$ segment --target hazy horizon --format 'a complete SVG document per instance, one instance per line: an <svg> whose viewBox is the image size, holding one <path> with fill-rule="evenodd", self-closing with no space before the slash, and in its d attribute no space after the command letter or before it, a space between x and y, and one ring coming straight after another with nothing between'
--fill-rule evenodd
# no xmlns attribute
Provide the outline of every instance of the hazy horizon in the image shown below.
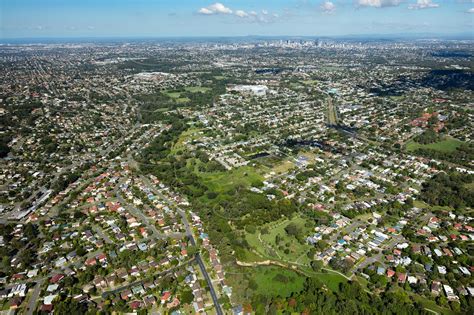
<svg viewBox="0 0 474 315"><path fill-rule="evenodd" d="M71 1L47 0L42 1L24 0L9 1L0 0L1 15L0 30L0 39L39 38L74 38L95 37L106 38L119 37L123 38L140 37L191 37L290 36L344 36L399 35L412 36L418 34L427 34L447 36L472 34L474 5L471 1L455 0L451 1L435 0L341 0L325 1L295 0L257 1L241 0L219 1L167 1L134 0Z"/></svg>

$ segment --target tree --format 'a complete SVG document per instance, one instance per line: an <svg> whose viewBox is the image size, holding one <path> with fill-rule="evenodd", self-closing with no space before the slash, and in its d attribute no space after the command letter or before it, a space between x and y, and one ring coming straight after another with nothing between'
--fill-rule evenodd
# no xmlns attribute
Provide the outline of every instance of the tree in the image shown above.
<svg viewBox="0 0 474 315"><path fill-rule="evenodd" d="M298 237L300 235L301 231L300 229L295 223L291 222L285 228L286 233L291 236Z"/></svg>
<svg viewBox="0 0 474 315"><path fill-rule="evenodd" d="M311 262L311 266L313 270L313 271L318 272L320 272L322 268L324 265L322 261L318 260L315 260Z"/></svg>
<svg viewBox="0 0 474 315"><path fill-rule="evenodd" d="M191 290L189 289L187 289L182 292L180 297L181 303L186 304L191 304L193 302L194 298L194 296Z"/></svg>

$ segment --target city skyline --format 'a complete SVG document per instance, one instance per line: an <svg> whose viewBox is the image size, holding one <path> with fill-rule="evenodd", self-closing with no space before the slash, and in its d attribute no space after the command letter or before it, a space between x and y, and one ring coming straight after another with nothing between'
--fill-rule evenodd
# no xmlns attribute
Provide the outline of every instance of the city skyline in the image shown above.
<svg viewBox="0 0 474 315"><path fill-rule="evenodd" d="M252 1L182 1L175 3L166 0L157 2L146 0L131 1L127 0L108 1L70 1L66 3L56 0L48 0L39 2L28 0L10 1L0 0L1 11L0 39L25 38L69 38L92 37L185 37L208 36L334 36L351 35L436 34L440 36L463 34L468 35L472 34L474 6L473 1L397 0L313 1L260 1L256 4Z"/></svg>

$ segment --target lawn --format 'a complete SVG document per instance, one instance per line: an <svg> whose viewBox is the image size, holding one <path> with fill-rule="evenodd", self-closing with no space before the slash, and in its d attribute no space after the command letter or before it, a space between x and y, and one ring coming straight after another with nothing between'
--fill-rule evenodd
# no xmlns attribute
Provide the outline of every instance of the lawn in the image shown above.
<svg viewBox="0 0 474 315"><path fill-rule="evenodd" d="M360 219L361 221L368 222L369 219L373 218L373 214L371 213L366 213L364 214L358 215L354 218L355 220Z"/></svg>
<svg viewBox="0 0 474 315"><path fill-rule="evenodd" d="M299 156L302 156L306 157L309 161L309 162L313 162L316 157L316 154L314 152L310 151L304 151L299 154Z"/></svg>
<svg viewBox="0 0 474 315"><path fill-rule="evenodd" d="M175 102L180 103L186 103L190 101L190 99L186 97L181 97L182 92L177 91L173 91L167 90L169 91L164 91L163 93L174 100ZM195 86L197 87L187 87L184 89L188 92L195 93L204 93L210 90L211 90L211 88L205 87Z"/></svg>
<svg viewBox="0 0 474 315"><path fill-rule="evenodd" d="M290 88L295 90L299 90L303 88L303 85L301 85L297 83L291 82L290 84Z"/></svg>
<svg viewBox="0 0 474 315"><path fill-rule="evenodd" d="M186 97L180 97L174 100L178 103L186 103L190 101L190 99Z"/></svg>
<svg viewBox="0 0 474 315"><path fill-rule="evenodd" d="M192 93L204 93L211 90L211 88L205 87L198 86L194 87L186 87L185 90Z"/></svg>
<svg viewBox="0 0 474 315"><path fill-rule="evenodd" d="M257 170L253 167L247 166L243 166L238 168L235 168L229 171L206 173L198 173L197 175L201 177L204 183L208 186L210 191L213 191L219 194L234 189L239 186L250 187L253 182L263 180L263 176L257 172Z"/></svg>
<svg viewBox="0 0 474 315"><path fill-rule="evenodd" d="M440 314L450 315L452 314L456 314L455 312L449 309L438 306L436 302L415 294L411 295L413 296L414 300L418 302L424 307Z"/></svg>
<svg viewBox="0 0 474 315"><path fill-rule="evenodd" d="M303 84L308 85L314 85L318 83L318 81L316 80L306 80L302 81Z"/></svg>
<svg viewBox="0 0 474 315"><path fill-rule="evenodd" d="M291 161L287 160L283 162L276 165L271 170L277 174L281 174L286 173L296 165Z"/></svg>
<svg viewBox="0 0 474 315"><path fill-rule="evenodd" d="M454 209L448 206L435 206L437 205L432 206L428 204L421 200L414 200L414 206L421 209L428 209L432 211L451 211Z"/></svg>
<svg viewBox="0 0 474 315"><path fill-rule="evenodd" d="M243 250L244 255L239 260L243 262L252 263L264 261L265 259L255 253L248 250Z"/></svg>
<svg viewBox="0 0 474 315"><path fill-rule="evenodd" d="M433 143L424 145L413 141L407 142L406 147L407 151L414 151L420 148L436 150L437 151L449 153L450 152L454 152L457 148L463 144L463 142L459 140L452 138L446 138L446 139Z"/></svg>
<svg viewBox="0 0 474 315"><path fill-rule="evenodd" d="M203 136L199 133L201 129L193 127L188 129L182 133L181 134L176 142L173 146L171 152L175 155L177 151L181 149L184 149L184 144L185 142L193 140L198 139Z"/></svg>
<svg viewBox="0 0 474 315"><path fill-rule="evenodd" d="M474 182L466 184L465 183L464 187L471 191L474 191Z"/></svg>
<svg viewBox="0 0 474 315"><path fill-rule="evenodd" d="M267 267L261 266L254 269L254 280L258 286L256 293L268 296L276 296L289 297L294 292L298 292L302 291L304 287L305 277L293 271L287 269L276 267Z"/></svg>
<svg viewBox="0 0 474 315"><path fill-rule="evenodd" d="M340 275L332 273L327 273L323 274L319 274L313 277L324 283L331 291L335 292L339 291L340 284L348 282L345 278Z"/></svg>
<svg viewBox="0 0 474 315"><path fill-rule="evenodd" d="M180 98L181 94L181 92L171 91L165 91L164 94L171 98L176 99Z"/></svg>

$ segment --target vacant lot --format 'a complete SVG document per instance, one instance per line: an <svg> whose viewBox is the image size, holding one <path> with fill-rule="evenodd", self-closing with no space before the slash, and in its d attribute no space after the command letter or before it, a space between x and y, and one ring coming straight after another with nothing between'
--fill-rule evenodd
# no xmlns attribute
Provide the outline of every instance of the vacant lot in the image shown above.
<svg viewBox="0 0 474 315"><path fill-rule="evenodd" d="M236 188L239 186L247 188L254 182L262 181L263 177L257 172L255 168L248 166L242 166L244 167L235 168L229 171L206 173L199 173L198 176L200 176L205 184L209 187L209 190L218 193L223 193Z"/></svg>
<svg viewBox="0 0 474 315"><path fill-rule="evenodd" d="M289 297L294 292L299 292L303 289L305 278L297 273L283 268L273 267L257 267L254 273L254 280L258 286L256 290L256 293L268 296L276 296Z"/></svg>
<svg viewBox="0 0 474 315"><path fill-rule="evenodd" d="M316 80L306 80L302 81L303 84L308 85L314 85L318 83L318 81Z"/></svg>
<svg viewBox="0 0 474 315"><path fill-rule="evenodd" d="M429 144L424 145L413 141L408 142L406 145L406 149L409 151L414 151L420 148L426 149L430 149L442 152L451 152L455 151L458 147L462 145L463 142L459 140L452 138L448 138L441 141Z"/></svg>
<svg viewBox="0 0 474 315"><path fill-rule="evenodd" d="M186 87L185 90L192 93L204 93L211 90L211 88L206 87L202 87L198 86L196 87Z"/></svg>

